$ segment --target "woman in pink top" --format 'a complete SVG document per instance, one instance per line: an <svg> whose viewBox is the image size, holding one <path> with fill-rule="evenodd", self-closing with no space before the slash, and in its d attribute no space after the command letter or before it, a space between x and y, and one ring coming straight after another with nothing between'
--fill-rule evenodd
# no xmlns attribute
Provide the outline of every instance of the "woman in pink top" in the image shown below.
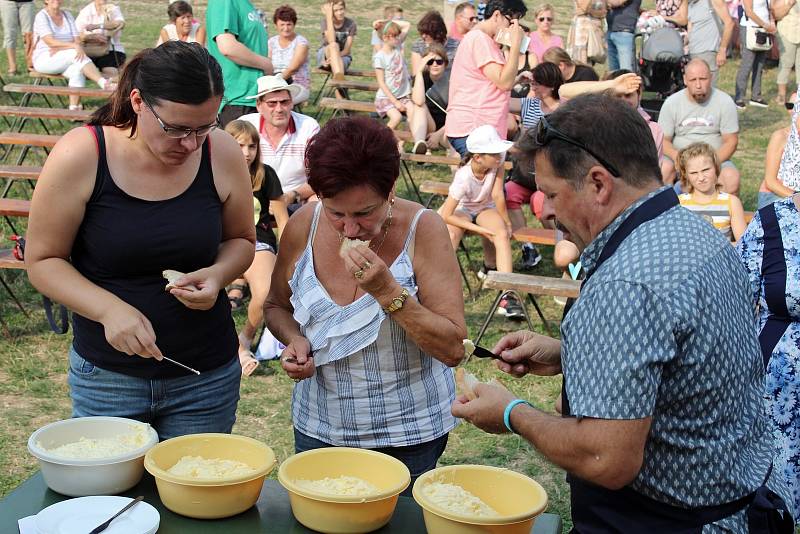
<svg viewBox="0 0 800 534"><path fill-rule="evenodd" d="M538 7L535 12L535 19L537 26L536 30L529 33L530 41L528 52L534 52L539 62L542 62L542 56L546 50L552 47L556 47L563 48L563 40L561 36L554 34L551 30L554 19L554 9L552 5L546 3Z"/></svg>
<svg viewBox="0 0 800 534"><path fill-rule="evenodd" d="M518 69L519 51L523 33L518 21L528 11L522 0L490 0L485 7L485 19L464 37L455 56L449 86L449 94L445 132L453 148L463 156L467 153L466 138L469 133L479 126L486 124L494 126L500 136L505 139L507 131L507 119L510 95ZM501 29L508 29L510 36L510 54L507 62L494 38Z"/></svg>

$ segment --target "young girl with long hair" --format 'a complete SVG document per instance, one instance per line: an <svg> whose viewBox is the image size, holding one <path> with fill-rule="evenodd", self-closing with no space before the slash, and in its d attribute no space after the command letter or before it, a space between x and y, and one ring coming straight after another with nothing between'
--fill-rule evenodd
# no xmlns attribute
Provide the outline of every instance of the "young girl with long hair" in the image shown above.
<svg viewBox="0 0 800 534"><path fill-rule="evenodd" d="M225 127L225 131L232 135L239 145L249 169L254 201L256 233L256 253L253 261L242 277L233 284L249 284L251 296L247 311L247 321L238 335L239 343L239 357L244 375L248 376L258 367L258 362L251 351L251 346L258 328L263 323L263 305L269 291L271 277L277 254L277 240L271 226L274 219L280 235L288 219L286 204L282 199L283 192L277 175L273 169L261 162L259 134L255 127L246 121L234 120Z"/></svg>

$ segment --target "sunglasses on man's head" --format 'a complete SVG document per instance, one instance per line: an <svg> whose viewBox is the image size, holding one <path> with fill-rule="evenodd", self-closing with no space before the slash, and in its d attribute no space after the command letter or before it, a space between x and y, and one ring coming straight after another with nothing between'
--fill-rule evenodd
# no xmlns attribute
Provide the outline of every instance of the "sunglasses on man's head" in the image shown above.
<svg viewBox="0 0 800 534"><path fill-rule="evenodd" d="M546 21L551 22L554 20L553 17L539 17L537 21L542 22Z"/></svg>
<svg viewBox="0 0 800 534"><path fill-rule="evenodd" d="M546 118L542 117L539 122L538 128L534 140L539 147L543 147L554 140L558 140L578 148L586 152L595 159L615 177L620 178L621 174L616 168L605 159L601 157L581 142L566 135L550 125Z"/></svg>
<svg viewBox="0 0 800 534"><path fill-rule="evenodd" d="M427 61L427 65L430 66L434 64L442 66L445 62L445 60L441 58L433 58Z"/></svg>

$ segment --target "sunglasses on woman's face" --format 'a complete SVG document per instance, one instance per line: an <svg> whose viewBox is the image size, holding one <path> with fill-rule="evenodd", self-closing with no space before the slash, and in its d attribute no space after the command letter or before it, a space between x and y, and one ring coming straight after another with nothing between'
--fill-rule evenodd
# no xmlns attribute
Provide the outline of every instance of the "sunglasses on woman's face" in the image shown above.
<svg viewBox="0 0 800 534"><path fill-rule="evenodd" d="M786 109L791 111L792 109L793 111L794 107L795 104L796 103L787 101L787 102L784 103Z"/></svg>
<svg viewBox="0 0 800 534"><path fill-rule="evenodd" d="M540 22L544 22L546 21L551 22L553 21L553 17L539 17L538 20Z"/></svg>
<svg viewBox="0 0 800 534"><path fill-rule="evenodd" d="M434 64L441 66L445 63L445 60L441 58L433 58L427 61L427 65L430 66Z"/></svg>
<svg viewBox="0 0 800 534"><path fill-rule="evenodd" d="M569 144L584 151L593 157L613 175L618 178L621 177L621 173L611 164L606 160L598 155L581 142L566 135L550 125L546 118L542 117L539 122L538 129L535 138L536 144L543 148L552 141L557 140Z"/></svg>

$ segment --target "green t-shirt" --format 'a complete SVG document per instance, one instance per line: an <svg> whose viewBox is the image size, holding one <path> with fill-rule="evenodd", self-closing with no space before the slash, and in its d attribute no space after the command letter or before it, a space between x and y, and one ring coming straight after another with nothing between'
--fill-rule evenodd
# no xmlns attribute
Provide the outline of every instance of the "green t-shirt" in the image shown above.
<svg viewBox="0 0 800 534"><path fill-rule="evenodd" d="M209 0L206 13L207 43L210 54L221 64L225 88L224 98L221 107L227 104L255 106L255 100L243 98L256 93L257 78L263 76L263 72L259 69L239 65L228 59L220 52L215 40L217 36L226 32L234 35L238 41L257 54L267 56L268 35L258 12L249 0Z"/></svg>

